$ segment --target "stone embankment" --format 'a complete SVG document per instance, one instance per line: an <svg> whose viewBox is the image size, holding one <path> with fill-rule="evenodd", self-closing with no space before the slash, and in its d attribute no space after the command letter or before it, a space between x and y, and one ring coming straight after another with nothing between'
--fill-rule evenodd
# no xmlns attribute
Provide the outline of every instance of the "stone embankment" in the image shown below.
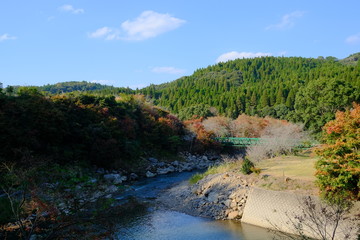
<svg viewBox="0 0 360 240"><path fill-rule="evenodd" d="M242 177L238 174L228 172L230 173L210 175L201 180L197 183L193 185L183 183L172 188L158 198L158 201L166 207L178 211L197 216L208 217L215 219L241 219L244 209L250 187L253 185L253 179L247 176ZM174 199L176 199L176 204L174 204Z"/></svg>
<svg viewBox="0 0 360 240"><path fill-rule="evenodd" d="M316 239L321 237L318 233L317 228L328 231L337 227L336 237L333 239L357 239L357 231L360 225L359 213L360 211L360 203L355 203L355 205L346 216L337 223L328 218L334 214L327 215L326 211L332 211L331 207L327 207L315 196L310 197L303 195L295 194L292 192L265 190L257 187L258 183L257 177L231 172L209 175L194 185L184 182L169 189L158 198L159 205L171 210L182 212L191 215L223 220L228 219L240 220L243 222L278 231L285 232L292 234L299 234L299 230L308 236ZM314 221L309 215L303 215L308 211L313 211L314 216L317 216ZM297 224L300 219L303 229L296 229ZM312 199L309 205L304 202L308 198Z"/></svg>

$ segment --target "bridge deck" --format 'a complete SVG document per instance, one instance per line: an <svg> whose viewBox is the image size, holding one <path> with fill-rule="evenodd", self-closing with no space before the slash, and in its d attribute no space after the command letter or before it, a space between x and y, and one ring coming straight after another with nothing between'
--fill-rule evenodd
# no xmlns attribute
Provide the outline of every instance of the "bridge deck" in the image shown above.
<svg viewBox="0 0 360 240"><path fill-rule="evenodd" d="M227 137L219 137L214 139L224 145L231 146L246 146L255 145L261 143L262 140L259 138L245 138Z"/></svg>
<svg viewBox="0 0 360 240"><path fill-rule="evenodd" d="M266 139L256 138L247 138L227 137L216 137L215 140L225 146L236 146L245 147L253 145L263 144L267 141ZM312 141L312 142L305 143L299 144L293 147L300 148L309 148L319 144L316 144L318 143Z"/></svg>

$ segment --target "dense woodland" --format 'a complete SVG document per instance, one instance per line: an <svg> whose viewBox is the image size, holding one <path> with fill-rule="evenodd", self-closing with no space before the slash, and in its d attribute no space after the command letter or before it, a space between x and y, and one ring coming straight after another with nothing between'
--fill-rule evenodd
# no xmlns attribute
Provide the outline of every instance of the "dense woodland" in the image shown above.
<svg viewBox="0 0 360 240"><path fill-rule="evenodd" d="M218 64L197 70L190 76L186 76L171 82L159 85L152 85L140 90L133 90L129 88L121 88L86 82L67 82L44 86L35 88L45 95L69 93L73 96L78 96L85 93L100 96L118 96L124 94L144 94L154 104L178 116L181 120L218 115L229 117L234 119L243 114L263 117L268 116L279 119L285 119L294 122L304 123L306 129L313 131L315 134L321 132L321 127L327 122L334 119L336 110L344 110L354 102L360 102L360 53L355 53L344 59L339 60L333 57L304 58L300 57L265 57L250 59L239 59ZM10 86L10 91L18 92L18 86L14 89Z"/></svg>
<svg viewBox="0 0 360 240"><path fill-rule="evenodd" d="M42 86L31 86L31 88L35 88L40 92L45 95L52 95L57 94L72 93L72 95L78 95L86 93L90 93L103 96L108 95L117 95L125 93L126 94L133 94L136 92L129 88L114 87L112 86L104 85L97 83L82 81L72 81L68 82L62 82L54 84L49 84ZM16 93L22 86L8 86L5 91L12 93Z"/></svg>
<svg viewBox="0 0 360 240"><path fill-rule="evenodd" d="M17 94L0 93L0 143L1 147L0 156L0 162L19 162L23 160L34 161L38 159L45 159L63 164L78 162L84 162L102 167L117 167L128 168L137 163L140 156L148 154L158 154L175 153L180 144L181 137L184 133L183 123L167 112L145 103L143 96L126 95L117 99L113 96L104 97L84 94L78 96L60 95L44 96L34 88L20 88Z"/></svg>
<svg viewBox="0 0 360 240"><path fill-rule="evenodd" d="M113 166L136 159L145 153L160 152L175 152L179 148L184 131L184 125L171 112L183 120L217 115L234 119L243 114L262 117L268 116L303 123L306 129L319 133L326 122L335 118L335 112L351 107L352 102L360 101L360 65L359 52L339 61L332 57L323 58L279 57L265 57L250 59L240 59L217 64L195 71L193 75L181 78L172 82L137 90L107 86L95 83L81 82L67 82L39 87L8 87L1 91L0 98L1 106L0 113L0 143L4 150L0 152L0 161L20 159L26 156L45 156L56 161L85 161L101 166ZM143 98L139 93L146 94ZM155 108L152 104L160 106Z"/></svg>
<svg viewBox="0 0 360 240"><path fill-rule="evenodd" d="M336 110L343 110L354 101L360 101L360 64L357 53L347 58L339 61L332 57L324 58L320 57L316 59L296 57L266 57L250 59L239 59L218 64L195 71L193 75L181 78L175 81L159 85L152 85L140 91L152 98L155 104L166 108L177 115L182 119L190 119L193 115L208 116L216 114L234 118L243 113L250 115L267 116L299 122L303 122L308 129L319 133L323 125L328 121L334 118Z"/></svg>

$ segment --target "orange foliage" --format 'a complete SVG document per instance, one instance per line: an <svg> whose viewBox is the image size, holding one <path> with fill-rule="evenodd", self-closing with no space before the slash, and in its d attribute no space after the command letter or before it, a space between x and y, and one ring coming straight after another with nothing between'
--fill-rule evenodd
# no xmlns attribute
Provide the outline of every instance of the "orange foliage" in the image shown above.
<svg viewBox="0 0 360 240"><path fill-rule="evenodd" d="M323 128L323 139L327 144L321 149L317 151L321 158L317 163L317 171L316 175L318 179L318 183L325 196L333 198L338 197L359 200L360 198L360 153L358 149L360 148L360 105L353 102L353 109L343 112L336 112L336 119L327 123Z"/></svg>
<svg viewBox="0 0 360 240"><path fill-rule="evenodd" d="M249 116L244 114L242 114L234 121L234 125L235 129L233 132L235 133L234 137L244 137L257 138L262 136L264 132L265 129L269 126L278 126L285 125L289 124L289 122L285 120L280 120L268 117L264 118L257 117L253 116Z"/></svg>

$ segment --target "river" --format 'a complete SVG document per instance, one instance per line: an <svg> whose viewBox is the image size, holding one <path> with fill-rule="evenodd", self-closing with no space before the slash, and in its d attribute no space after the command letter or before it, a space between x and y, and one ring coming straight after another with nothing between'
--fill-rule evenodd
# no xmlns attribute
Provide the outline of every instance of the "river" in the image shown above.
<svg viewBox="0 0 360 240"><path fill-rule="evenodd" d="M262 240L273 239L274 236L265 229L258 227L229 220L224 221L220 221L204 218L191 216L183 213L167 210L157 206L156 204L152 204L160 192L174 184L182 181L186 181L195 172L184 172L182 173L174 173L141 180L133 184L124 194L117 196L118 201L124 201L129 197L133 197L140 201L147 202L146 208L124 216L118 227L116 235L117 239L123 239L128 240L132 239L141 240L197 240L233 240L237 239L246 240Z"/></svg>

